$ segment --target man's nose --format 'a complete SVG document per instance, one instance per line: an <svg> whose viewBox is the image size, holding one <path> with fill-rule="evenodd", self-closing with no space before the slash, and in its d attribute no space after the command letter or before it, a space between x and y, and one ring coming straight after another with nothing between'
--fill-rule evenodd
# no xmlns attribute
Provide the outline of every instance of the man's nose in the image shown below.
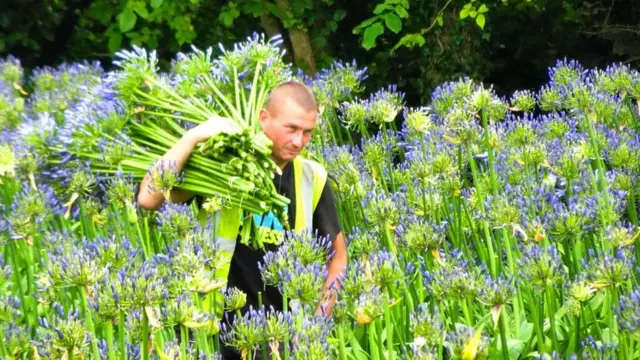
<svg viewBox="0 0 640 360"><path fill-rule="evenodd" d="M294 134L292 141L292 144L297 147L302 147L303 141L303 133L301 132Z"/></svg>

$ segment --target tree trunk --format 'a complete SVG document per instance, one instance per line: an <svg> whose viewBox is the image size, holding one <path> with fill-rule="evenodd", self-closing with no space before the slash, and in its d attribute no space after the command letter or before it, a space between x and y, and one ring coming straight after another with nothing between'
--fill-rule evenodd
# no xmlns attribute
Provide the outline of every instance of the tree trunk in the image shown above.
<svg viewBox="0 0 640 360"><path fill-rule="evenodd" d="M261 25L264 29L268 38L275 36L277 34L281 33L280 23L278 22L277 18L272 15L269 11L264 11L260 17Z"/></svg>
<svg viewBox="0 0 640 360"><path fill-rule="evenodd" d="M288 31L295 61L303 64L304 70L307 75L314 75L316 72L316 67L312 43L309 35L305 28L300 29L296 28L289 28ZM274 0L277 6L284 11L289 10L289 0Z"/></svg>

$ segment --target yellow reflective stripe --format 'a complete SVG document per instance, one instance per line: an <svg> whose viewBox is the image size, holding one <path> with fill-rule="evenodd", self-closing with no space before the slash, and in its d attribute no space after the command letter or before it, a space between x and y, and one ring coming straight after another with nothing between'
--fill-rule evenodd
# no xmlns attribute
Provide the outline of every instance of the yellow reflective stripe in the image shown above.
<svg viewBox="0 0 640 360"><path fill-rule="evenodd" d="M235 239L238 234L242 218L242 210L239 208L222 208L219 220L219 225L217 231L217 236L231 239Z"/></svg>
<svg viewBox="0 0 640 360"><path fill-rule="evenodd" d="M303 175L303 163L300 157L296 157L293 162L294 170L294 178L296 208L295 207L296 212L294 228L295 231L300 231L306 229L305 218L305 213L304 198L302 189Z"/></svg>
<svg viewBox="0 0 640 360"><path fill-rule="evenodd" d="M321 196L327 180L327 174L326 169L322 168L320 164L314 164L314 168L313 191L313 196L312 209L315 211L316 208Z"/></svg>

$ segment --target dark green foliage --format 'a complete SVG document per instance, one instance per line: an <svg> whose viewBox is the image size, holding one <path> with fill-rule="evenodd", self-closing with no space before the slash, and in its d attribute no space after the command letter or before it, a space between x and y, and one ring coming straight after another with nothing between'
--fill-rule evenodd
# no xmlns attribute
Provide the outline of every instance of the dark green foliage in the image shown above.
<svg viewBox="0 0 640 360"><path fill-rule="evenodd" d="M638 11L639 1L622 2L604 1L600 2L525 0L382 0L370 1L324 0L237 0L233 1L177 0L4 0L0 6L0 57L11 54L21 59L25 68L84 60L99 60L105 68L110 68L114 51L136 45L158 50L161 66L167 66L172 54L186 49L192 44L200 48L236 42L256 31L269 35L283 33L290 59L305 69L327 68L333 60L357 60L359 66L368 66L370 88L379 88L394 82L404 92L409 103L425 103L436 85L463 76L493 84L501 95L517 89L539 87L547 76L547 67L557 59L565 57L576 59L586 67L603 66L612 62L630 60L632 65L640 61L640 42L637 38ZM309 35L301 40L295 33Z"/></svg>

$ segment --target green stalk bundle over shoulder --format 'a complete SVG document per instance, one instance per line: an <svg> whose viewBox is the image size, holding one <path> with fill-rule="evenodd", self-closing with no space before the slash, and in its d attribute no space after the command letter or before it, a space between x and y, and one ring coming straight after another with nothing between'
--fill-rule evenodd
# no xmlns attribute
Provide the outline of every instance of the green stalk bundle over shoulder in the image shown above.
<svg viewBox="0 0 640 360"><path fill-rule="evenodd" d="M268 95L266 84L259 81L261 67L259 63L255 69L252 84L248 92L240 82L234 70L234 94L228 97L219 88L210 74L200 75L199 80L208 102L199 97L183 97L160 79L148 75L134 91L133 99L138 106L127 124L132 141L133 154L119 163L120 170L133 175L136 180L141 180L147 172L151 175L151 186L154 191L161 192L169 200L171 189L177 187L205 198L215 198L219 207L226 206L240 207L246 214L262 214L272 210L284 224L288 224L285 212L289 199L278 194L272 181L273 173L281 173L280 169L270 157L272 143L262 131L259 121L259 113ZM179 123L185 122L197 125L210 119L220 120L220 129L233 129L238 131L223 131L196 146L183 170L183 174L178 174L173 166L159 159L187 132ZM105 165L95 170L108 173L116 170Z"/></svg>

